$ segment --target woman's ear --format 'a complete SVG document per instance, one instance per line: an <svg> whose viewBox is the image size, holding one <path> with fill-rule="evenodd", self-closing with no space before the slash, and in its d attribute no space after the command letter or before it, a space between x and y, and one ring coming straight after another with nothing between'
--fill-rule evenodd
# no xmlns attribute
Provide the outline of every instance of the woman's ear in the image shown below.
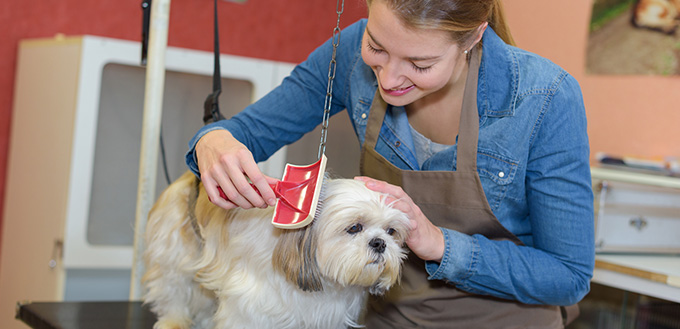
<svg viewBox="0 0 680 329"><path fill-rule="evenodd" d="M275 268L282 272L289 281L295 284L304 291L319 291L323 290L321 276L321 272L316 261L317 239L313 224L303 228L288 230L281 230L281 235L272 256L272 263Z"/></svg>
<svg viewBox="0 0 680 329"><path fill-rule="evenodd" d="M474 40L470 48L470 49L477 45L481 40L485 31L488 26L488 22L483 22L485 23L480 24L476 30Z"/></svg>

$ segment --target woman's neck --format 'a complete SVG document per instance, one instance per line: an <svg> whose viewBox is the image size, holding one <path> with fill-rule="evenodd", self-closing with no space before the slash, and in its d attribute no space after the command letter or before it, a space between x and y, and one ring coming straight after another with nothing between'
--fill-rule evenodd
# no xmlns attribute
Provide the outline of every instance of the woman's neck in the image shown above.
<svg viewBox="0 0 680 329"><path fill-rule="evenodd" d="M432 141L437 143L451 145L455 144L456 139L459 129L459 124L466 78L467 72L467 64L460 72L456 72L459 78L451 80L456 82L453 82L433 93L425 96L412 103L405 106L409 122L413 128Z"/></svg>

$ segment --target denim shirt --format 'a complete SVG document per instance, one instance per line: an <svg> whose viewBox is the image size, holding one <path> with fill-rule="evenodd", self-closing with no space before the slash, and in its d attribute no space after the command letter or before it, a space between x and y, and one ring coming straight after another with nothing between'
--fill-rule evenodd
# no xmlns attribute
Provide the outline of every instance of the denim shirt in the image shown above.
<svg viewBox="0 0 680 329"><path fill-rule="evenodd" d="M594 219L585 110L579 85L571 75L546 59L504 43L491 28L487 28L482 40L483 51L478 84L478 107L480 122L477 162L479 176L490 207L502 225L517 236L525 245L521 247L506 241L492 241L481 235L468 235L442 227L447 251L440 263L427 262L423 274L434 280L442 280L468 292L516 300L529 304L569 305L578 302L588 291L594 265ZM190 169L198 175L194 151L197 140L206 133L216 129L227 129L251 150L256 161L263 161L284 145L294 142L321 123L332 47L329 41L318 48L285 79L280 86L232 118L204 126L190 142L186 160ZM367 20L361 20L343 30L337 53L337 64L331 110L333 115L346 108L359 141L363 145L369 109L378 86L374 74L361 58L361 41ZM436 153L419 167L414 150L414 144L405 110L401 107L389 107L375 149L397 167L407 170L456 170L456 145Z"/></svg>

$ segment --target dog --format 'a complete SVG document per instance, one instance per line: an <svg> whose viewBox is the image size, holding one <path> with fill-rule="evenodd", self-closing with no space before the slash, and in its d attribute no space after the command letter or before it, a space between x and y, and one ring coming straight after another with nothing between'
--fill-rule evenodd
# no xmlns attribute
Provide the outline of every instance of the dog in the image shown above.
<svg viewBox="0 0 680 329"><path fill-rule="evenodd" d="M368 294L380 295L399 282L401 267L407 253L403 246L408 235L409 223L404 213L391 207L382 195L369 189L361 182L350 179L325 179L319 205L321 210L309 226L298 229L278 229L271 224L273 208L236 209L227 211L212 204L195 176L188 171L164 191L150 211L145 236L146 246L144 257L147 270L143 279L146 290L144 300L158 317L154 329L225 328L338 328L357 327Z"/></svg>
<svg viewBox="0 0 680 329"><path fill-rule="evenodd" d="M639 0L633 10L632 22L635 27L646 28L661 31L667 34L674 34L680 24L680 0Z"/></svg>

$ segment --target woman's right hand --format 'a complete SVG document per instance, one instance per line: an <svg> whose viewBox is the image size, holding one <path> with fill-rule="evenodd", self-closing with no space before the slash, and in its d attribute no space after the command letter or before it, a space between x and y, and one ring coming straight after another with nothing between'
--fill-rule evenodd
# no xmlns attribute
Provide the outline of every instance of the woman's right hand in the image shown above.
<svg viewBox="0 0 680 329"><path fill-rule="evenodd" d="M199 139L195 149L198 165L203 185L212 203L224 209L232 209L238 207L246 209L256 207L263 208L276 205L276 197L269 184L275 184L278 180L264 175L259 169L250 151L226 130L215 130L209 132ZM227 198L221 197L218 187L222 189ZM251 181L259 191L259 193L250 185Z"/></svg>

